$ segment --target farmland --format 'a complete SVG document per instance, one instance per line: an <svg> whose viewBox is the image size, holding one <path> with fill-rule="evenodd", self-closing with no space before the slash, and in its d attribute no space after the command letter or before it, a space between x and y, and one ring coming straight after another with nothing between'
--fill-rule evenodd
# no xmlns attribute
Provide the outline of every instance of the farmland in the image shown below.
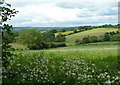
<svg viewBox="0 0 120 85"><path fill-rule="evenodd" d="M92 83L100 84L100 83L104 84L109 83L113 83L118 84L120 81L119 72L120 74L119 67L119 63L118 46L118 42L116 41L111 41L91 43L81 44L76 44L76 46L74 40L77 39L81 39L86 36L91 36L96 35L94 36L99 36L107 32L117 31L117 29L115 28L97 28L99 29L94 29L81 32L66 36L66 40L67 46L65 47L61 47L45 49L37 50L29 50L27 46L17 43L11 43L11 44L16 50L10 52L14 54L14 56L12 56L12 61L10 58L10 65L6 68L8 69L3 68L4 75L3 80L4 83L12 83L10 82L19 83L57 83L61 84L68 83L82 83L80 84L88 83ZM73 31L70 31L66 32L62 32L60 33L68 34L72 32ZM73 43L75 44L71 44L71 43Z"/></svg>
<svg viewBox="0 0 120 85"><path fill-rule="evenodd" d="M99 36L107 32L117 31L119 29L115 28L96 28L98 29L94 29L82 32L76 33L75 34L66 36L66 43L70 44L74 44L75 42L75 40L80 39L81 39L86 36Z"/></svg>
<svg viewBox="0 0 120 85"><path fill-rule="evenodd" d="M0 41L0 50L1 62L0 60L1 65L0 69L1 73L0 78L0 84L7 85L12 85L23 84L27 85L31 84L32 85L36 84L41 85L107 85L120 85L120 56L119 52L120 30L118 30L120 24L116 22L117 20L116 16L118 15L115 4L116 2L112 3L108 1L107 3L96 2L88 3L86 1L81 3L72 1L72 3L68 1L59 2L52 0L32 2L21 2L17 3L13 1L12 2L1 0L0 2L1 14ZM19 15L11 21L9 21L18 13ZM92 5L95 8L91 8Z"/></svg>

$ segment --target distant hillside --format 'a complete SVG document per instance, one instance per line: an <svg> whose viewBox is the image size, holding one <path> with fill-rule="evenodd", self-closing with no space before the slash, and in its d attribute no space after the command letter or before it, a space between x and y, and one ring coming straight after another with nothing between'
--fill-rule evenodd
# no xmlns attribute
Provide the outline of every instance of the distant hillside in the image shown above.
<svg viewBox="0 0 120 85"><path fill-rule="evenodd" d="M72 31L75 29L82 29L80 30L84 29L87 30L87 29L100 28L118 28L118 25L104 24L106 25L96 26L82 26L68 27L12 27L14 28L13 31L16 32L20 32L26 29L32 29L33 28L43 31L54 29L57 29L59 32L60 29L64 29L68 31ZM73 30L71 30L72 28ZM66 29L67 28L69 29ZM65 34L66 34L66 33L65 32ZM67 32L67 34L68 34L68 33Z"/></svg>
<svg viewBox="0 0 120 85"><path fill-rule="evenodd" d="M83 37L90 36L98 36L102 35L107 32L118 31L118 29L116 28L97 28L95 29L89 30L77 33L70 35L66 36L66 43L70 44L70 45L74 44L77 39L79 39L79 40L83 38Z"/></svg>
<svg viewBox="0 0 120 85"><path fill-rule="evenodd" d="M13 27L13 31L16 32L20 32L26 29L30 29L34 28L42 31L54 29L69 28L70 27Z"/></svg>

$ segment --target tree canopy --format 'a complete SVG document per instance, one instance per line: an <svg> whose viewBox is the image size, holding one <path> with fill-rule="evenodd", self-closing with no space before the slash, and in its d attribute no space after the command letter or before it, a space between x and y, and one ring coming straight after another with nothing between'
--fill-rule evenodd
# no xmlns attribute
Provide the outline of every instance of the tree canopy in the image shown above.
<svg viewBox="0 0 120 85"><path fill-rule="evenodd" d="M12 16L13 18L18 11L14 10L16 9L11 9L11 5L4 2L5 1L0 1L0 6L1 4L0 9L0 14L1 18L0 23L1 27L0 28L0 36L1 34L0 38L2 38L2 42L0 44L2 44L2 59L3 63L2 61L3 65L3 66L7 66L9 63L8 59L7 61L8 57L10 57L12 55L9 51L12 49L10 45L8 44L11 43L12 38L11 40L10 37L6 37L6 35L9 36L7 35L11 36L12 35L11 30L13 29L12 26L12 25L7 24L3 23L6 22L11 19Z"/></svg>

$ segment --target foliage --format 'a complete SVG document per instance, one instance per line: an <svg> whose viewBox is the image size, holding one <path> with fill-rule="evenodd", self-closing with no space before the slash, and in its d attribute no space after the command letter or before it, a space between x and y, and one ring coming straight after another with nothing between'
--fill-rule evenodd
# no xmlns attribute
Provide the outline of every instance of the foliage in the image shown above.
<svg viewBox="0 0 120 85"><path fill-rule="evenodd" d="M44 41L47 42L55 42L55 37L54 33L50 31L47 31L42 34L43 38Z"/></svg>
<svg viewBox="0 0 120 85"><path fill-rule="evenodd" d="M57 42L64 42L65 40L65 36L64 36L60 34L55 38L55 37L54 33L53 33L49 31L43 32L42 34L39 30L33 29L29 29L27 30L26 30L20 33L18 38L18 42L22 43L23 44L27 45L27 47L31 50L45 49L49 48L62 47L66 46L66 44L62 43L55 43L57 39Z"/></svg>
<svg viewBox="0 0 120 85"><path fill-rule="evenodd" d="M90 43L89 36L88 37L84 37L80 43L82 44L86 43Z"/></svg>
<svg viewBox="0 0 120 85"><path fill-rule="evenodd" d="M103 41L110 41L110 35L105 33L103 36Z"/></svg>
<svg viewBox="0 0 120 85"><path fill-rule="evenodd" d="M75 33L79 32L75 29L74 32Z"/></svg>
<svg viewBox="0 0 120 85"><path fill-rule="evenodd" d="M75 29L73 28L69 28L70 31L73 31Z"/></svg>
<svg viewBox="0 0 120 85"><path fill-rule="evenodd" d="M73 42L74 44L77 39L82 40L84 37L89 36L95 36L100 37L100 36L105 34L107 32L118 31L118 29L116 28L98 28L90 30L80 32L70 35L66 36L66 43L72 44Z"/></svg>
<svg viewBox="0 0 120 85"><path fill-rule="evenodd" d="M66 30L67 29L64 28L60 29L60 32L65 32Z"/></svg>
<svg viewBox="0 0 120 85"><path fill-rule="evenodd" d="M10 58L11 54L12 55L9 51L13 48L10 47L12 46L8 44L11 43L12 41L12 35L11 31L12 29L12 25L6 24L3 23L6 22L9 20L10 20L10 18L15 16L15 14L19 11L17 11L14 9L9 8L12 6L10 4L4 3L4 1L2 2L1 0L0 2L0 6L1 4L0 9L0 13L1 11L0 15L2 19L1 19L0 23L2 26L0 30L2 33L2 54L3 66L5 66L6 67L9 63L10 62L6 59Z"/></svg>
<svg viewBox="0 0 120 85"><path fill-rule="evenodd" d="M90 42L94 43L99 41L98 37L96 36L90 36L89 38Z"/></svg>
<svg viewBox="0 0 120 85"><path fill-rule="evenodd" d="M58 43L52 42L49 43L49 48L53 48L60 47L65 47L67 45L64 43L58 42L60 43L56 42Z"/></svg>
<svg viewBox="0 0 120 85"><path fill-rule="evenodd" d="M78 45L79 42L80 44L89 43L101 42L110 41L119 41L120 37L119 39L119 32L118 31L114 32L115 31L111 32L107 32L103 35L98 37L96 36L89 36L85 37L81 40L77 39L76 41Z"/></svg>
<svg viewBox="0 0 120 85"><path fill-rule="evenodd" d="M60 84L67 83L78 83L85 84L83 83L90 84L92 83L97 84L107 84L109 83L116 84L120 83L120 79L116 65L117 56L116 55L112 56L113 54L113 52L111 56L107 55L114 51L109 50L108 52L108 49L106 55L105 52L107 51L102 50L102 52L97 50L87 51L88 52L84 51L88 56L82 55L81 51L70 51L64 52L66 51L61 52L57 51L53 52L50 52L47 50L42 52L40 51L32 51L18 52L14 53L18 55L18 57L13 56L13 60L11 62L10 67L9 67L6 69L3 68L3 71L5 74L3 78L3 83L13 83L14 81L14 84L21 83L56 83ZM104 54L105 55L100 55L100 53ZM94 58L89 56L95 56ZM96 55L93 53L97 53ZM12 69L12 70L10 69L11 67ZM7 73L10 72L10 74ZM110 51L112 52L109 52Z"/></svg>
<svg viewBox="0 0 120 85"><path fill-rule="evenodd" d="M110 40L113 41L120 41L120 34L115 34L117 35L112 35Z"/></svg>
<svg viewBox="0 0 120 85"><path fill-rule="evenodd" d="M78 38L75 42L75 43L79 43L80 41Z"/></svg>
<svg viewBox="0 0 120 85"><path fill-rule="evenodd" d="M30 50L36 50L49 48L49 44L45 43L46 42L41 42L39 45L35 44L29 44L28 47Z"/></svg>
<svg viewBox="0 0 120 85"><path fill-rule="evenodd" d="M39 49L44 47L43 44L44 46L43 37L41 31L40 31L36 29L28 29L24 31L20 33L20 34L18 38L18 42L19 42L28 46L28 48L33 49L34 48Z"/></svg>
<svg viewBox="0 0 120 85"><path fill-rule="evenodd" d="M59 33L56 38L56 42L65 42L66 39L65 36L60 33Z"/></svg>
<svg viewBox="0 0 120 85"><path fill-rule="evenodd" d="M51 29L50 32L55 33L57 33L57 30L55 29Z"/></svg>

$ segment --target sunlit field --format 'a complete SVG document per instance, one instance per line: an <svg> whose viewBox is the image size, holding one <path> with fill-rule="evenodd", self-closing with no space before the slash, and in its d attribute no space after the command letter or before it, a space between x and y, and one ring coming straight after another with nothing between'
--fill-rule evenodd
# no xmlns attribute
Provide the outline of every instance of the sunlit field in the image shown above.
<svg viewBox="0 0 120 85"><path fill-rule="evenodd" d="M117 31L119 29L115 28L117 29L113 28L96 28L98 29L94 29L90 30L77 33L74 33L76 34L66 36L66 43L71 44L75 43L76 38L77 39L81 39L86 36L100 36L107 32Z"/></svg>

